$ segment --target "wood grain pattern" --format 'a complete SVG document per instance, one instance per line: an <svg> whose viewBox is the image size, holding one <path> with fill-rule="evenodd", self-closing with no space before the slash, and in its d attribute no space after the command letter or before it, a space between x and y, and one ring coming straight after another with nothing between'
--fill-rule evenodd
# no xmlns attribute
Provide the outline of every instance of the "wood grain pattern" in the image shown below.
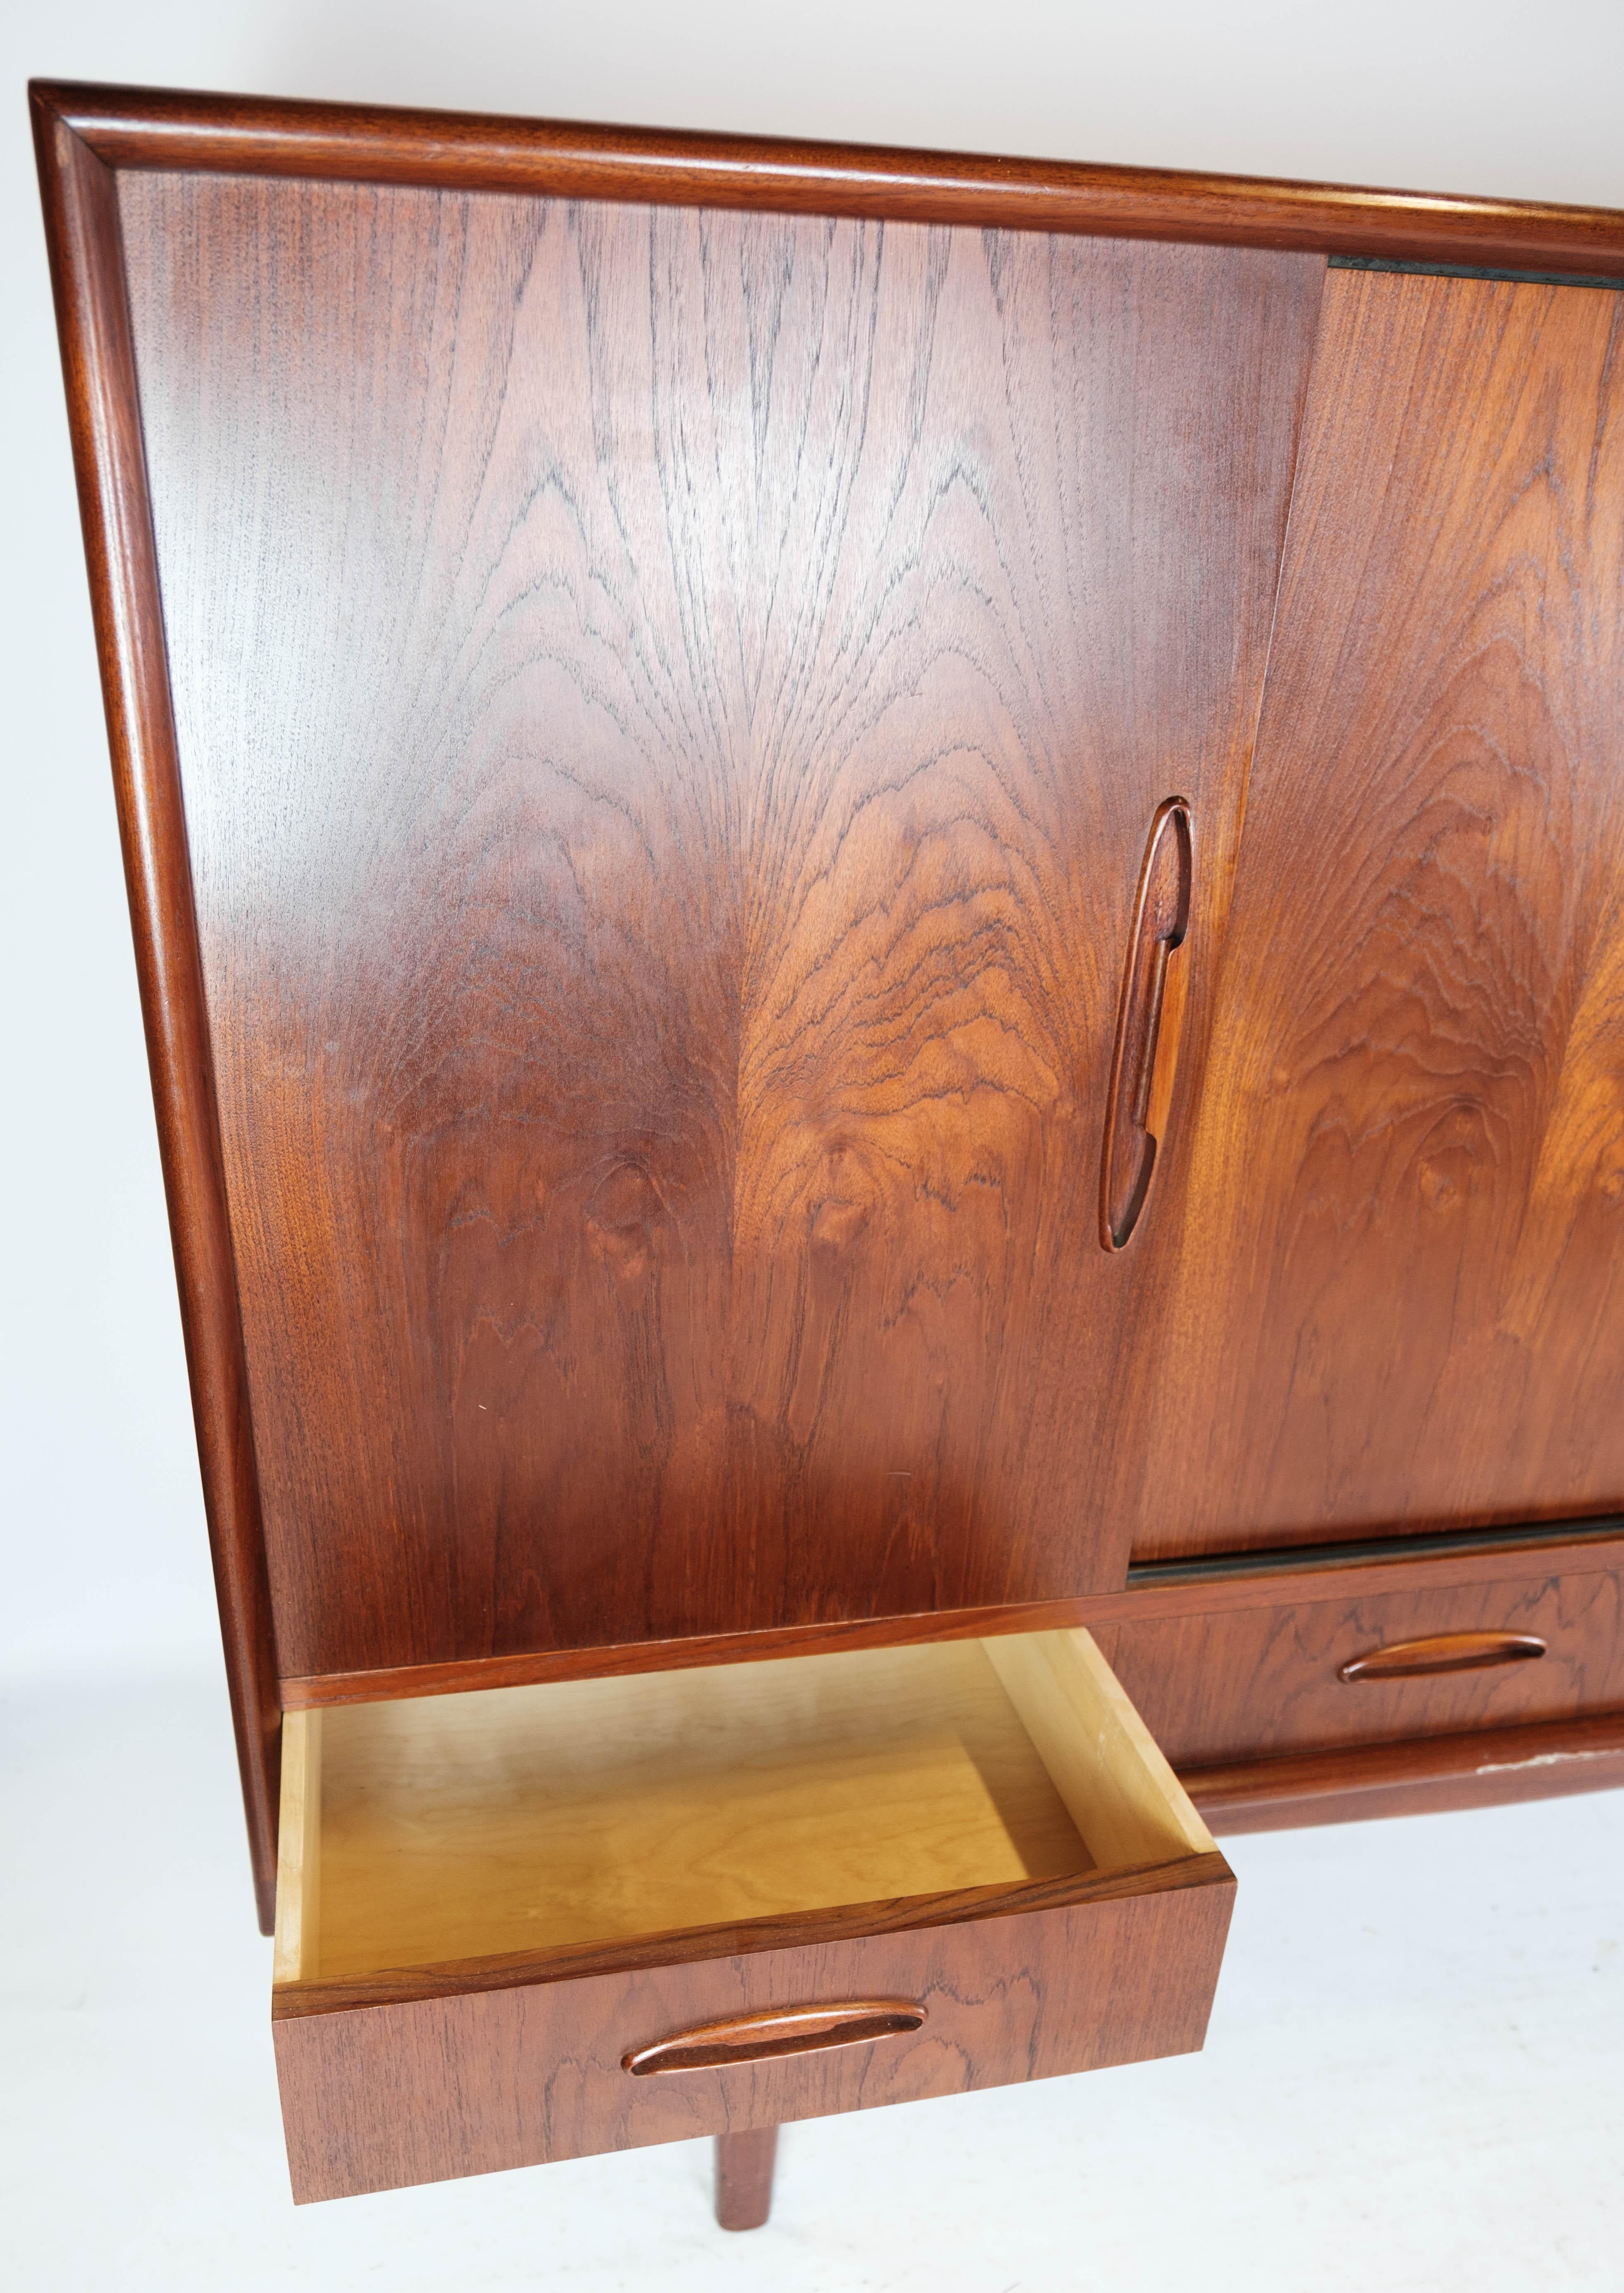
<svg viewBox="0 0 1624 2293"><path fill-rule="evenodd" d="M279 1986L330 1986L422 1966L456 1988L471 1965L478 1979L558 1980L627 1941L669 1955L718 1956L718 1936L762 1925L769 1946L788 1940L786 1920L828 1937L827 1912L846 1906L849 1932L909 1921L918 1926L1072 1899L1096 1899L1095 1867L1144 1875L1211 1856L1214 1844L1087 1634L1075 1632L531 1688L287 1717L276 1970Z"/></svg>
<svg viewBox="0 0 1624 2293"><path fill-rule="evenodd" d="M1072 1600L1006 1603L966 1609L937 1609L847 1622L811 1624L737 1633L703 1634L567 1650L542 1650L434 1664L285 1678L280 1686L288 1710L407 1699L553 1681L605 1677L877 1647L901 1647L1034 1629L1065 1629L1117 1616L1122 1608L1122 1594L1104 1593ZM1186 1596L1180 1607L1200 1605Z"/></svg>
<svg viewBox="0 0 1624 2293"><path fill-rule="evenodd" d="M1180 800L1169 799L1158 810L1147 846L1132 923L1106 1106L1101 1172L1100 1232L1103 1247L1121 1249L1131 1236L1147 1196L1170 1108L1191 957L1185 942L1192 900L1192 842L1187 810Z"/></svg>
<svg viewBox="0 0 1624 2293"><path fill-rule="evenodd" d="M377 1968L720 1924L804 1909L1087 1872L1095 1860L977 1642L473 1694L327 1713L320 1864L324 1909L320 1957L301 1971L332 1978Z"/></svg>
<svg viewBox="0 0 1624 2293"><path fill-rule="evenodd" d="M466 1995L762 1951L813 1947L882 1933L899 1934L1085 1904L1114 1902L1144 1893L1208 1886L1232 1876L1216 1845L1209 1852L1151 1864L923 1895L758 1916L720 1927L688 1928L621 1941L516 1951L276 1985L272 1996L273 2020L457 1995Z"/></svg>
<svg viewBox="0 0 1624 2293"><path fill-rule="evenodd" d="M1624 1570L1506 1580L1482 1585L1322 1600L1304 1599L1221 1615L1095 1629L1103 1654L1158 1743L1179 1770L1295 1752L1456 1733L1472 1727L1565 1719L1624 1706ZM1388 1645L1443 1635L1483 1633L1523 1634L1546 1642L1539 1661L1351 1683L1337 1677L1342 1665Z"/></svg>
<svg viewBox="0 0 1624 2293"><path fill-rule="evenodd" d="M326 1727L321 1711L285 1713L282 1731L273 1983L294 1982L318 1975L321 1958L320 1921L323 1864L323 1812Z"/></svg>
<svg viewBox="0 0 1624 2293"><path fill-rule="evenodd" d="M277 1621L285 1672L301 1675L1066 1595L1121 1579L1120 1517L1099 1466L1107 1425L1132 1447L1139 1294L1161 1278L1157 1205L1119 1266L1098 1251L1091 1204L1127 920L1147 828L1176 760L1204 854L1192 931L1218 944L1321 266L1307 258L202 177L132 174L119 182Z"/></svg>
<svg viewBox="0 0 1624 2293"><path fill-rule="evenodd" d="M1624 1787L1624 1712L1582 1719L1345 1748L1188 1770L1184 1779L1203 1815L1220 1835L1319 1824L1454 1811Z"/></svg>
<svg viewBox="0 0 1624 2293"><path fill-rule="evenodd" d="M791 1627L770 1633L708 1636L562 1652L537 1652L466 1662L282 1680L281 1693L286 1710L401 1699L559 1679L578 1679L878 1646L908 1646L949 1639L1103 1625L1252 1608L1279 1601L1358 1598L1371 1593L1498 1582L1507 1573L1589 1573L1612 1565L1624 1542L1596 1523L1571 1535L1535 1525L1523 1537L1502 1540L1501 1531L1442 1540L1442 1551L1419 1539L1379 1540L1376 1555L1327 1560L1324 1549L1289 1547L1281 1563L1216 1576L1184 1575L1175 1568L1125 1589L1069 1600L928 1612L854 1623Z"/></svg>
<svg viewBox="0 0 1624 2293"><path fill-rule="evenodd" d="M1087 1632L1011 1636L987 1641L982 1648L1096 1862L1104 1868L1137 1865L1185 1853L1198 1856L1211 1851L1213 1842L1183 1793L1160 1751Z"/></svg>
<svg viewBox="0 0 1624 2293"><path fill-rule="evenodd" d="M260 1924L269 1933L274 1921L279 1710L276 1652L198 942L114 176L47 105L36 101L32 112L99 660L207 1520Z"/></svg>
<svg viewBox="0 0 1624 2293"><path fill-rule="evenodd" d="M1329 274L1214 1041L1181 1209L1178 1316L1155 1365L1156 1412L1180 1431L1155 1454L1138 1503L1137 1557L1624 1509L1624 302L1604 292L1337 271Z"/></svg>
<svg viewBox="0 0 1624 2293"><path fill-rule="evenodd" d="M1192 2050L1203 2041L1234 1884L1226 1873L1209 1883L1068 1908L551 1983L276 2019L274 2027L294 2194L300 2202L667 2140L748 2130L799 2119ZM869 1996L910 1998L926 2008L925 2025L913 2036L664 2078L633 2078L620 2067L624 2054L674 2030L753 2010Z"/></svg>
<svg viewBox="0 0 1624 2293"><path fill-rule="evenodd" d="M1614 1303L1620 1093L1617 891L1620 510L1612 296L1340 274L1331 286L1216 1065L1203 1076L1212 975L1201 979L1181 1098L1205 1110L1192 1192L1151 1216L1130 1290L1090 1296L1066 1227L1148 805L1193 789L1218 952L1320 263L1007 237L1010 228L1624 272L1624 223L1596 211L44 85L34 112L136 939L262 1922L271 1900L278 1684L255 1445L279 1479L272 1573L291 1704L1026 1625L1255 1609L1261 1584L1112 1591L1134 1518L1141 1556L1623 1507ZM1485 1562L1468 1554L1335 1573L1340 1598L1472 1583ZM1422 1741L1331 1797L1467 1788ZM252 1427L233 1254L254 1260L252 1388L277 1421ZM1513 1762L1518 1790L1568 1787L1568 1752ZM176 630L183 795L163 634ZM1269 1807L1316 1803L1278 1760ZM461 199L473 186L622 205ZM1177 1422L1149 1483L1146 1429Z"/></svg>
<svg viewBox="0 0 1624 2293"><path fill-rule="evenodd" d="M1616 212L1551 204L1218 176L1197 173L901 150L179 92L36 82L35 100L54 108L113 166L435 186L578 198L873 217L981 227L1263 247L1311 252L1624 275L1624 221Z"/></svg>

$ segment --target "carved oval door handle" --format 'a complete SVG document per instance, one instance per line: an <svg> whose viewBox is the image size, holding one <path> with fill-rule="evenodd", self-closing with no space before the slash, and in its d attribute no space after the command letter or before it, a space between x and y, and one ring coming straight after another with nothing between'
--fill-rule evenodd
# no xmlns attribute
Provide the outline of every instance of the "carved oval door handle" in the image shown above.
<svg viewBox="0 0 1624 2293"><path fill-rule="evenodd" d="M1100 1216L1102 1243L1110 1251L1127 1244L1143 1211L1169 1114L1186 995L1189 958L1184 952L1191 911L1192 849L1190 812L1184 799L1174 798L1161 804L1153 817L1140 874L1119 1001L1102 1153Z"/></svg>
<svg viewBox="0 0 1624 2293"><path fill-rule="evenodd" d="M1503 1632L1471 1632L1427 1637L1384 1646L1339 1666L1337 1678L1349 1683L1438 1674L1490 1667L1535 1659L1547 1654L1547 1642L1537 1636Z"/></svg>
<svg viewBox="0 0 1624 2293"><path fill-rule="evenodd" d="M904 1999L866 1999L829 2005L760 2010L696 2027L626 2053L621 2067L636 2077L768 2060L779 2056L872 2042L916 2031L927 2019L925 2008Z"/></svg>

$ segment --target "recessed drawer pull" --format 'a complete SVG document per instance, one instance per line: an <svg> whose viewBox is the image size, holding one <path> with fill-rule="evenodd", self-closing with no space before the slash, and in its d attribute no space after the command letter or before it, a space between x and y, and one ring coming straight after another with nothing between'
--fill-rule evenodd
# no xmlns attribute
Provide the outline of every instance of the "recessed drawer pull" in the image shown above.
<svg viewBox="0 0 1624 2293"><path fill-rule="evenodd" d="M869 2042L917 2030L925 2020L925 2009L904 2000L873 1999L845 2002L833 2006L768 2009L702 2025L633 2051L623 2056L622 2067L635 2077L712 2068Z"/></svg>
<svg viewBox="0 0 1624 2293"><path fill-rule="evenodd" d="M1392 1644L1342 1665L1337 1676L1344 1681L1354 1682L1437 1674L1490 1667L1543 1657L1547 1644L1537 1636L1499 1632L1473 1632L1429 1637Z"/></svg>

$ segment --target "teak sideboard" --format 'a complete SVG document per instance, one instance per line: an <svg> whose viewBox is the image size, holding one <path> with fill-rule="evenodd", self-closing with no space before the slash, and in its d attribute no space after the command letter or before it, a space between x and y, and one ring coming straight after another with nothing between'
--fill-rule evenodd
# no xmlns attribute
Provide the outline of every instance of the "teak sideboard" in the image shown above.
<svg viewBox="0 0 1624 2293"><path fill-rule="evenodd" d="M276 1933L273 2012L295 2196L314 2199L702 2134L722 2135L723 2220L763 2218L780 2121L1199 2047L1233 1894L1216 1830L1455 1805L1624 1780L1624 215L1520 203L42 84L33 107L124 846L261 1921Z"/></svg>

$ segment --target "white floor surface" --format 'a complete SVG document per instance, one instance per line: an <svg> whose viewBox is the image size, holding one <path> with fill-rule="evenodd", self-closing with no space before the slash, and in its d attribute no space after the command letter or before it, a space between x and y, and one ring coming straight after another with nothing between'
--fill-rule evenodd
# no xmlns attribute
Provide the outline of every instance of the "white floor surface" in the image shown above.
<svg viewBox="0 0 1624 2293"><path fill-rule="evenodd" d="M1233 1840L1226 1846L1241 1884L1229 1952L1204 2055L787 2129L773 2217L764 2232L728 2237L709 2216L710 2144L684 2144L295 2211L287 2192L267 2015L270 1946L255 1934L222 1689L212 1680L39 1686L4 1699L0 2268L21 2293L259 2293L259 2289L568 2289L568 2293L1539 2293L1572 2285L1624 2290L1624 1793L1508 1809Z"/></svg>

